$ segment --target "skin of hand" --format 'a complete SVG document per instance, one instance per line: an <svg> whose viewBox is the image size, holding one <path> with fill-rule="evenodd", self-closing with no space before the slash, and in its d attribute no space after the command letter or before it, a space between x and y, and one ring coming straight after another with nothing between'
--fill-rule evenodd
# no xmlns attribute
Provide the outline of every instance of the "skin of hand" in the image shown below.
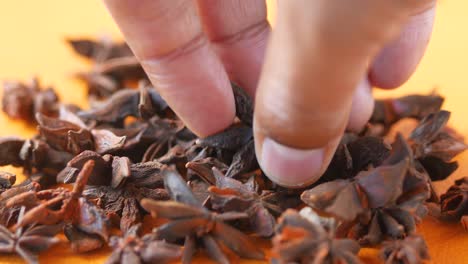
<svg viewBox="0 0 468 264"><path fill-rule="evenodd" d="M202 137L221 131L231 124L235 116L234 100L229 80L236 82L255 98L254 131L257 157L261 167L270 179L283 186L300 187L314 182L322 175L328 165L345 129L359 131L369 119L373 109L372 87L397 88L411 76L422 57L430 38L435 14L436 0L314 0L277 0L277 26L272 30L266 18L265 0L104 0L108 9L157 90L192 131Z"/></svg>

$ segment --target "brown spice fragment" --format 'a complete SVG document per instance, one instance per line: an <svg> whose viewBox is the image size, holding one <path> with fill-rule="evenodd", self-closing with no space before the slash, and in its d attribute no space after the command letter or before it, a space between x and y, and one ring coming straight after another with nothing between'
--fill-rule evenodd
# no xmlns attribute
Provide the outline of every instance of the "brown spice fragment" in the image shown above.
<svg viewBox="0 0 468 264"><path fill-rule="evenodd" d="M361 263L357 255L360 249L359 244L350 239L335 239L334 234L335 228L333 220L321 218L309 208L303 208L300 212L290 209L283 213L278 222L276 234L273 240L273 249L274 258L273 263L299 263L303 264L314 263L332 264L336 263L351 264Z"/></svg>
<svg viewBox="0 0 468 264"><path fill-rule="evenodd" d="M11 231L6 227L0 224L0 253L15 253L19 255L27 262L31 264L39 263L38 258L38 253L46 250L59 242L59 239L54 236L62 229L61 225L39 225L33 224L17 228L15 231ZM21 222L24 215L25 208L23 207L19 214L18 221Z"/></svg>
<svg viewBox="0 0 468 264"><path fill-rule="evenodd" d="M180 258L182 254L182 250L180 246L174 245L158 239L152 234L148 234L142 237L140 235L141 224L129 228L122 237L114 236L110 238L109 245L114 250L106 262L106 264L116 264L120 263L124 264L143 263L168 263L176 260Z"/></svg>
<svg viewBox="0 0 468 264"><path fill-rule="evenodd" d="M5 82L2 101L2 109L10 118L23 120L29 122L34 122L35 114L40 113L49 116L56 116L58 113L58 97L54 90L50 87L46 88L42 88L37 78L33 78L29 83L15 82Z"/></svg>
<svg viewBox="0 0 468 264"><path fill-rule="evenodd" d="M398 240L388 241L384 242L380 254L381 259L384 260L385 264L419 264L424 262L430 259L428 248L423 238L419 236L414 235L408 237L403 240Z"/></svg>
<svg viewBox="0 0 468 264"><path fill-rule="evenodd" d="M454 185L449 188L445 194L441 195L441 211L443 215L448 216L455 219L460 219L464 216L468 215L468 177L464 177L455 181Z"/></svg>

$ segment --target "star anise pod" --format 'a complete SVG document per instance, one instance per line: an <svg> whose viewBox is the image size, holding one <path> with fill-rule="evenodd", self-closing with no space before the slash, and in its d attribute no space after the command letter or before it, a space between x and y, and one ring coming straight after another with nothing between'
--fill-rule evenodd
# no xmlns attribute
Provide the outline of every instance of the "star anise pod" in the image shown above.
<svg viewBox="0 0 468 264"><path fill-rule="evenodd" d="M81 72L76 75L88 84L88 93L91 99L100 99L105 98L111 95L115 92L124 87L126 81L134 81L143 78L147 78L140 64L133 54L126 43L115 43L108 39L104 38L98 41L87 39L74 39L68 40L75 52L82 56L92 60L94 65L92 69L88 72Z"/></svg>
<svg viewBox="0 0 468 264"><path fill-rule="evenodd" d="M35 192L26 192L11 198L7 201L6 206L9 207L21 205L27 206L27 211L22 219L17 223L16 227L21 227L35 223L50 225L63 222L72 224L83 232L100 236L104 240L108 240L108 226L107 219L101 210L91 203L86 200L82 195L83 190L94 166L94 161L88 161L83 167L77 178L72 191L64 188L59 188L46 190Z"/></svg>
<svg viewBox="0 0 468 264"><path fill-rule="evenodd" d="M431 114L424 118L410 136L409 140L415 156L426 169L432 180L443 180L449 176L458 168L458 164L456 161L452 162L453 158L467 149L468 147L463 141L464 140L445 127L450 117L450 112L446 111L440 111L435 113Z"/></svg>
<svg viewBox="0 0 468 264"><path fill-rule="evenodd" d="M72 224L67 224L64 228L64 234L70 242L71 250L77 253L83 253L92 251L103 247L104 243L103 239L99 235L95 234L88 233L81 230Z"/></svg>
<svg viewBox="0 0 468 264"><path fill-rule="evenodd" d="M9 200L24 193L33 193L40 190L40 185L36 182L30 180L26 180L21 183L13 186L12 186L0 194L0 225L4 225L4 226L8 227L12 225L18 221L18 217L21 207L22 206L7 207L6 205Z"/></svg>
<svg viewBox="0 0 468 264"><path fill-rule="evenodd" d="M363 212L359 213L357 218L353 221L343 223L339 228L339 234L359 241L359 243L366 245L376 245L388 237L395 239L402 238L415 232L417 223L428 213L424 202L430 197L430 179L423 169L421 172L416 166L417 162L414 159L410 148L401 135L398 135L396 142L392 146L392 155L382 164L385 166L403 160L410 160L409 166L404 176L404 179L400 186L388 187L390 188L399 189L401 193L380 206L368 206Z"/></svg>
<svg viewBox="0 0 468 264"><path fill-rule="evenodd" d="M356 177L345 180L341 179L324 183L302 193L301 197L304 202L313 208L335 216L346 221L352 221L361 213L370 208L378 208L386 205L393 201L396 201L402 192L403 182L409 166L409 162L408 158L404 158L386 165L383 165L368 171L362 171Z"/></svg>
<svg viewBox="0 0 468 264"><path fill-rule="evenodd" d="M94 150L99 153L102 154L115 151L123 147L125 142L125 136L121 137L117 136L109 130L103 129L89 129L80 118L72 113L63 111L63 115L56 118L47 117L40 114L37 114L36 118L39 125L38 128L41 135L49 145L55 149L68 152L76 155L77 154L85 150Z"/></svg>
<svg viewBox="0 0 468 264"><path fill-rule="evenodd" d="M141 237L140 234L141 224L137 224L129 228L122 237L114 236L110 238L109 244L114 250L113 252L106 262L106 264L116 264L120 263L124 264L143 263L166 263L171 262L180 258L182 254L182 250L180 246L174 245L158 239L152 234L148 234Z"/></svg>
<svg viewBox="0 0 468 264"><path fill-rule="evenodd" d="M235 83L231 82L231 85L233 92L235 100L236 111L236 115L241 121L243 123L248 126L252 127L253 121L253 103L250 97L240 86Z"/></svg>
<svg viewBox="0 0 468 264"><path fill-rule="evenodd" d="M285 210L299 205L300 201L298 196L289 198L286 192L279 190L263 190L259 193L257 184L253 175L245 184L239 181L225 176L217 169L213 167L213 174L216 180L215 186L209 187L210 201L211 208L219 212L245 212L249 215L248 220L250 229L260 236L269 237L274 234L275 217L280 215Z"/></svg>
<svg viewBox="0 0 468 264"><path fill-rule="evenodd" d="M53 149L45 142L39 139L33 139L25 140L13 137L0 138L0 166L9 165L17 167L23 167L24 173L27 176L32 180L40 183L45 188L49 187L56 183L55 176L66 164L72 157L71 154Z"/></svg>
<svg viewBox="0 0 468 264"><path fill-rule="evenodd" d="M54 116L58 114L58 97L54 90L50 87L46 89L42 88L37 78L33 78L30 83L14 82L5 82L2 101L2 109L10 118L19 119L29 122L34 122L35 113L40 113L49 116Z"/></svg>
<svg viewBox="0 0 468 264"><path fill-rule="evenodd" d="M466 216L468 216L468 177L464 177L455 181L454 185L449 188L445 194L441 195L441 210L442 214L451 218L459 220L460 218L463 225L466 226Z"/></svg>
<svg viewBox="0 0 468 264"><path fill-rule="evenodd" d="M39 263L37 254L48 249L59 242L59 239L54 236L62 229L62 225L37 225L33 224L17 228L16 231L11 231L6 227L0 224L0 253L15 253L19 255L27 262L31 264ZM18 221L22 221L25 209L23 206L19 214Z"/></svg>
<svg viewBox="0 0 468 264"><path fill-rule="evenodd" d="M133 225L139 223L146 212L139 205L139 201L143 198L149 198L157 200L165 200L169 199L167 192L163 187L163 180L160 174L164 165L157 162L151 162L131 164L128 158L124 157L115 157L114 155L110 171L106 173L111 175L111 181L106 185L87 186L84 192L85 197L95 202L98 206L104 210L111 220L119 226L122 231L128 230ZM104 170L102 176L107 175Z"/></svg>
<svg viewBox="0 0 468 264"><path fill-rule="evenodd" d="M165 185L174 201L155 201L148 199L143 199L140 204L154 216L157 216L171 219L168 223L158 227L155 232L160 237L169 241L175 241L185 237L184 251L182 259L182 263L190 263L193 255L195 253L197 245L203 245L211 258L219 263L230 263L225 254L225 250L231 250L241 257L256 259L264 259L263 252L257 248L248 236L227 224L224 222L248 217L246 213L231 212L218 214L210 211L201 206L201 202L196 199L193 194L179 174L173 170L166 170L164 174L165 178Z"/></svg>
<svg viewBox="0 0 468 264"><path fill-rule="evenodd" d="M412 118L420 120L432 113L439 111L444 101L443 97L434 93L429 95L412 95L391 99L384 99L376 100L374 110L370 122L373 124L382 124L384 127L384 132L387 132L394 123L404 118Z"/></svg>
<svg viewBox="0 0 468 264"><path fill-rule="evenodd" d="M396 240L388 241L384 242L380 253L380 257L384 260L385 264L418 264L422 263L426 260L430 259L428 248L423 238L419 236L413 235L406 238L402 240Z"/></svg>
<svg viewBox="0 0 468 264"><path fill-rule="evenodd" d="M83 119L90 120L94 120L100 123L112 124L115 126L122 126L124 120L130 116L135 117L139 117L147 120L157 114L164 116L165 112L168 108L167 104L160 96L153 87L141 86L139 90L131 89L125 89L118 91L98 106L90 110L80 112L79 114Z"/></svg>
<svg viewBox="0 0 468 264"><path fill-rule="evenodd" d="M334 234L335 230L334 220L320 218L317 214L307 207L298 212L292 209L285 211L279 219L276 230L276 234L273 240L273 252L274 258L273 263L298 263L302 264L315 263L332 264L336 263L351 264L360 263L359 259L357 255L360 249L359 245L356 241L349 239L336 239Z"/></svg>
<svg viewBox="0 0 468 264"><path fill-rule="evenodd" d="M380 165L388 156L390 153L391 148L381 137L367 136L359 137L353 134L347 133L342 139L327 170L321 178L319 182L324 182L339 179L347 179L356 176L360 171L365 170L371 166L376 167Z"/></svg>

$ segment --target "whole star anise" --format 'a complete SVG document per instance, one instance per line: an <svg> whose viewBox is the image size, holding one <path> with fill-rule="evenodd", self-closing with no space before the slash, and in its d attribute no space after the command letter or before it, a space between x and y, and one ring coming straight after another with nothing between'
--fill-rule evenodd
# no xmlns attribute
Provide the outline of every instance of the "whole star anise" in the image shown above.
<svg viewBox="0 0 468 264"><path fill-rule="evenodd" d="M157 200L167 200L169 197L166 190L163 187L163 181L160 173L164 165L157 162L151 162L131 164L128 158L118 157L114 156L110 166L106 169L102 170L101 176L110 175L111 180L104 185L88 185L84 191L84 196L93 201L101 208L103 209L110 219L117 223L121 230L125 231L133 225L141 222L143 215L147 213L139 206L139 201L143 198L149 198Z"/></svg>
<svg viewBox="0 0 468 264"><path fill-rule="evenodd" d="M398 98L376 100L374 110L370 122L374 124L382 124L384 127L384 132L387 132L392 125L403 118L409 118L422 119L432 113L439 111L444 101L443 97L435 93L428 95L410 95Z"/></svg>
<svg viewBox="0 0 468 264"><path fill-rule="evenodd" d="M257 248L248 236L227 224L224 222L249 217L246 213L231 212L218 214L211 212L202 206L200 202L195 198L193 194L179 174L171 169L164 172L165 178L165 185L172 197L176 201L155 201L148 199L143 199L140 204L154 216L169 218L171 221L158 227L155 231L158 236L169 241L175 241L185 237L184 251L182 259L182 263L190 263L193 255L195 253L197 245L203 245L210 257L220 263L230 263L224 252L227 248L241 257L256 259L264 259L263 252Z"/></svg>
<svg viewBox="0 0 468 264"><path fill-rule="evenodd" d="M264 237L270 237L274 232L274 228L276 221L274 216L279 216L282 212L288 208L292 208L298 205L300 201L298 195L290 198L286 192L279 190L266 190L258 191L258 186L253 175L245 184L239 181L225 176L217 169L213 167L213 175L216 180L215 186L208 187L210 198L209 202L212 208L219 212L245 212L249 215L248 220L251 230L257 234Z"/></svg>
<svg viewBox="0 0 468 264"><path fill-rule="evenodd" d="M453 173L458 167L458 163L452 159L467 149L468 147L459 136L447 129L446 125L450 117L450 112L446 111L440 111L426 116L414 130L410 136L409 141L415 156L426 170L433 181L445 179Z"/></svg>
<svg viewBox="0 0 468 264"><path fill-rule="evenodd" d="M3 225L0 225L0 253L15 253L19 255L27 262L31 264L39 263L37 254L48 249L59 242L59 239L54 236L62 229L62 225L40 225L32 224L18 228L14 231L11 231ZM23 207L20 211L18 221L21 222L24 215L25 208Z"/></svg>
<svg viewBox="0 0 468 264"><path fill-rule="evenodd" d="M171 262L180 258L182 254L182 250L180 246L174 245L158 239L152 234L148 234L141 237L140 234L141 224L139 224L129 228L122 237L114 236L110 238L109 244L114 250L110 257L107 259L106 264L116 264L123 263L121 264L146 263L166 263Z"/></svg>
<svg viewBox="0 0 468 264"><path fill-rule="evenodd" d="M123 88L126 82L138 80L142 78L147 78L140 64L128 46L125 42L114 42L107 38L103 38L97 41L89 39L73 39L67 40L76 53L92 61L93 65L92 69L87 72L81 72L76 75L88 84L88 94L91 100L106 98L115 92Z"/></svg>
<svg viewBox="0 0 468 264"><path fill-rule="evenodd" d="M13 207L21 205L27 206L27 211L22 219L18 221L16 227L21 227L35 223L50 225L60 223L69 223L84 232L91 234L100 236L103 240L107 240L109 235L107 219L101 210L86 200L82 195L83 190L94 166L94 161L88 161L84 166L78 176L72 191L64 188L59 188L46 190L35 192L26 192L11 198L6 203L6 207Z"/></svg>
<svg viewBox="0 0 468 264"><path fill-rule="evenodd" d="M15 82L5 82L2 101L2 109L10 118L19 119L29 122L34 122L35 113L40 113L49 116L54 116L58 114L58 97L53 88L49 87L45 89L42 88L37 78L33 78L29 83Z"/></svg>
<svg viewBox="0 0 468 264"><path fill-rule="evenodd" d="M418 264L422 263L426 260L430 259L428 248L423 238L419 236L413 235L406 238L402 240L395 240L387 241L383 243L382 248L380 252L380 257L384 260L385 264Z"/></svg>
<svg viewBox="0 0 468 264"><path fill-rule="evenodd" d="M299 212L292 209L285 211L279 219L276 230L276 234L273 240L273 252L274 258L273 263L293 263L310 264L315 263L332 264L336 263L351 264L355 264L360 263L357 253L359 252L360 248L359 244L355 241L350 239L335 239L335 229L334 221L329 219L322 219L313 211L306 207Z"/></svg>

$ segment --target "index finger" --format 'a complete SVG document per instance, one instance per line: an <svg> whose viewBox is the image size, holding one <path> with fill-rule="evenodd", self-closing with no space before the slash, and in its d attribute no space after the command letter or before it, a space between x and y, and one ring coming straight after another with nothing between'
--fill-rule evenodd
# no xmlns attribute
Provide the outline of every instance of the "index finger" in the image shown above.
<svg viewBox="0 0 468 264"><path fill-rule="evenodd" d="M137 1L127 0L105 0L106 5L122 32L131 48L141 63L151 81L162 96L190 129L200 136L206 136L221 130L230 125L235 117L235 109L233 96L228 77L221 62L210 47L209 42L204 35L197 13L197 8L192 0L141 0Z"/></svg>

